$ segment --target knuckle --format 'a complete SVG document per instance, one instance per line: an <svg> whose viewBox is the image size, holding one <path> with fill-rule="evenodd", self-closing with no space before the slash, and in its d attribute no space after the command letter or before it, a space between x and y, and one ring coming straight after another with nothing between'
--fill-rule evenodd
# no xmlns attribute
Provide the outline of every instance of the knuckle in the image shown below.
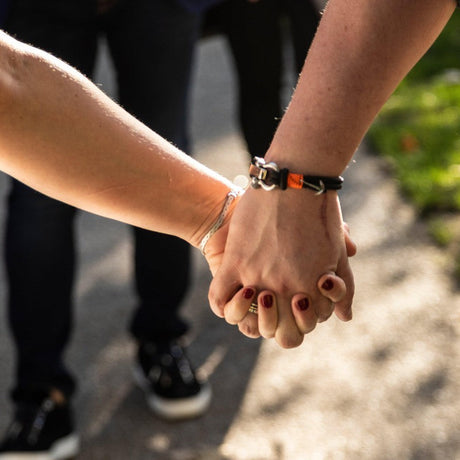
<svg viewBox="0 0 460 460"><path fill-rule="evenodd" d="M275 330L271 328L260 328L260 335L266 339L270 339L275 337Z"/></svg>
<svg viewBox="0 0 460 460"><path fill-rule="evenodd" d="M274 292L278 295L282 297L287 297L291 296L293 292L297 292L294 286L301 284L295 280L291 278L286 278L288 279L282 278L278 273L271 278L267 280L267 285L270 286L270 290Z"/></svg>
<svg viewBox="0 0 460 460"><path fill-rule="evenodd" d="M275 291L277 293L282 297L286 297L292 292L292 288L290 288L287 282L283 282L276 286Z"/></svg>
<svg viewBox="0 0 460 460"><path fill-rule="evenodd" d="M303 334L305 335L311 333L316 327L317 323L316 321L305 325L304 326L302 329Z"/></svg>
<svg viewBox="0 0 460 460"><path fill-rule="evenodd" d="M331 317L332 313L330 314L326 314L318 315L318 321L316 322L321 323L325 322Z"/></svg>
<svg viewBox="0 0 460 460"><path fill-rule="evenodd" d="M238 323L238 327L240 332L245 335L251 338L256 338L260 336L258 329L252 325L247 322L242 322Z"/></svg>
<svg viewBox="0 0 460 460"><path fill-rule="evenodd" d="M225 314L225 320L228 324L233 325L234 325L238 324L238 320L232 316L227 314Z"/></svg>
<svg viewBox="0 0 460 460"><path fill-rule="evenodd" d="M328 304L321 303L323 304L317 306L316 313L318 321L318 323L321 323L327 321L333 313L335 308L335 304L336 303L332 302Z"/></svg>
<svg viewBox="0 0 460 460"><path fill-rule="evenodd" d="M246 315L247 311L240 311L237 309L232 305L229 306L231 307L226 307L224 311L226 321L230 324L235 325L242 321Z"/></svg>
<svg viewBox="0 0 460 460"><path fill-rule="evenodd" d="M225 303L221 302L217 297L210 295L208 295L209 304L211 308L211 309L217 316L224 317L225 305Z"/></svg>
<svg viewBox="0 0 460 460"><path fill-rule="evenodd" d="M303 335L298 334L292 335L286 335L285 334L278 336L276 339L278 343L282 348L289 349L295 348L301 345L303 341Z"/></svg>
<svg viewBox="0 0 460 460"><path fill-rule="evenodd" d="M223 298L222 297L217 295L213 290L210 290L208 294L208 298L210 305L217 307L219 309L223 310L225 306L225 302Z"/></svg>
<svg viewBox="0 0 460 460"><path fill-rule="evenodd" d="M275 334L272 332L268 333L265 333L261 334L262 337L266 339L271 339L275 337Z"/></svg>

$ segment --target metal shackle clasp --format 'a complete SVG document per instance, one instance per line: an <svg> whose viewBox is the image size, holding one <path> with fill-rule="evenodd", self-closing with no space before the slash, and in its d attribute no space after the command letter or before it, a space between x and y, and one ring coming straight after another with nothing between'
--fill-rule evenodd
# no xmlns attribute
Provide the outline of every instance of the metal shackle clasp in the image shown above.
<svg viewBox="0 0 460 460"><path fill-rule="evenodd" d="M272 171L277 175L279 174L280 170L277 164L273 162L266 163L263 158L254 158L253 164L258 168L257 175L252 176L251 181L251 186L254 188L258 188L262 187L265 191L270 191L279 186L275 183L266 184L266 181L270 171Z"/></svg>

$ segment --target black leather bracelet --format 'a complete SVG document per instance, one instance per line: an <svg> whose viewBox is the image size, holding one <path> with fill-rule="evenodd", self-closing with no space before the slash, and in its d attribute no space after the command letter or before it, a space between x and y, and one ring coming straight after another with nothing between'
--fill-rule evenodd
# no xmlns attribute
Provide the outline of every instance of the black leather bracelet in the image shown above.
<svg viewBox="0 0 460 460"><path fill-rule="evenodd" d="M254 188L262 188L268 191L277 188L284 190L288 188L303 189L309 189L315 191L318 195L326 192L329 190L341 190L344 179L340 176L333 177L327 176L321 176L305 175L289 172L288 168L280 169L276 163L272 162L266 163L264 159L258 157L254 157L251 162L249 173L251 180L251 186Z"/></svg>

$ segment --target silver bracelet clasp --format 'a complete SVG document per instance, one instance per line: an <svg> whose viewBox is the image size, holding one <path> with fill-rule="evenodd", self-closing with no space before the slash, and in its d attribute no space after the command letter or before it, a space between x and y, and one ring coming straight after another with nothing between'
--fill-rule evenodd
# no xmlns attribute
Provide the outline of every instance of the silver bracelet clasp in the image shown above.
<svg viewBox="0 0 460 460"><path fill-rule="evenodd" d="M254 158L253 164L257 169L257 175L251 175L251 186L254 188L258 188L262 187L265 191L270 191L279 186L275 183L267 184L266 181L270 171L272 171L279 175L280 170L277 164L273 162L266 163L263 158Z"/></svg>

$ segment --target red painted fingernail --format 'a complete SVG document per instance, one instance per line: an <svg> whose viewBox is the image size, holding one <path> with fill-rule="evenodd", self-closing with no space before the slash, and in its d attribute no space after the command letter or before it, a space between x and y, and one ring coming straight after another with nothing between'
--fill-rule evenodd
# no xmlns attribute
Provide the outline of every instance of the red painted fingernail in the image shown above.
<svg viewBox="0 0 460 460"><path fill-rule="evenodd" d="M268 294L262 297L262 303L263 307L267 308L267 309L272 307L273 305L273 299L272 295L268 295Z"/></svg>
<svg viewBox="0 0 460 460"><path fill-rule="evenodd" d="M326 290L327 291L331 291L334 286L334 284L332 280L331 279L327 279L322 285L322 289Z"/></svg>
<svg viewBox="0 0 460 460"><path fill-rule="evenodd" d="M300 300L296 303L298 309L302 311L304 311L308 309L309 307L309 300L306 298L304 298Z"/></svg>
<svg viewBox="0 0 460 460"><path fill-rule="evenodd" d="M243 296L245 299L249 299L253 297L255 292L254 289L250 288L245 288L243 292Z"/></svg>

